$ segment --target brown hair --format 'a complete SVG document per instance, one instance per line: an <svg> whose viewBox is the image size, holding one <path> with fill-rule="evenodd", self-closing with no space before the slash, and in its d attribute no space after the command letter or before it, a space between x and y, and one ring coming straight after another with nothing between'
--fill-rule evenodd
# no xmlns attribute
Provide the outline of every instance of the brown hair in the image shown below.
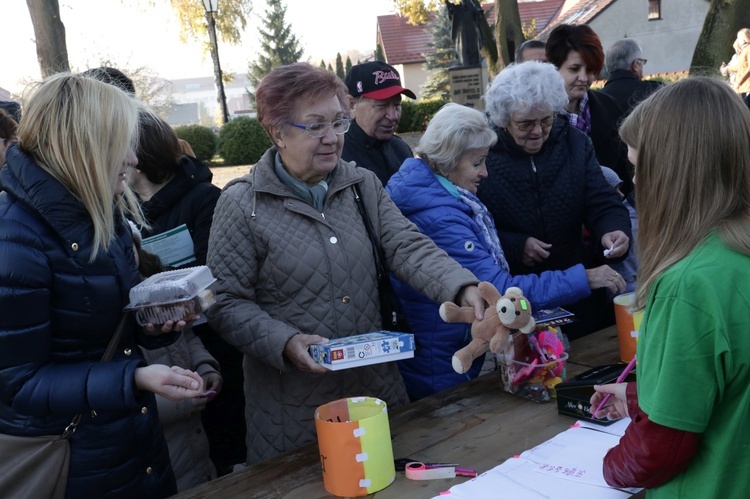
<svg viewBox="0 0 750 499"><path fill-rule="evenodd" d="M139 117L140 131L137 154L138 162L137 169L144 173L149 181L155 184L160 184L180 170L179 159L183 156L178 137L170 125L160 118L150 113L141 113Z"/></svg>
<svg viewBox="0 0 750 499"><path fill-rule="evenodd" d="M271 129L281 130L288 126L292 120L292 114L295 104L302 99L310 99L315 100L327 97L333 94L337 97L342 106L342 111L346 112L349 107L347 97L348 91L342 80L331 71L302 62L276 68L266 75L260 82L256 91L257 118L273 141Z"/></svg>
<svg viewBox="0 0 750 499"><path fill-rule="evenodd" d="M750 255L750 131L750 111L739 96L723 81L706 77L691 77L666 86L641 103L621 125L620 134L624 142L637 153L635 168L637 181L636 204L640 213L638 242L639 270L635 309L644 309L650 290L659 276L667 269L686 256L715 229L726 245L739 252Z"/></svg>
<svg viewBox="0 0 750 499"><path fill-rule="evenodd" d="M5 110L0 108L0 140L6 140L11 139L15 136L18 125L16 122Z"/></svg>
<svg viewBox="0 0 750 499"><path fill-rule="evenodd" d="M599 74L603 68L605 56L601 42L597 34L587 25L561 24L552 30L547 40L546 47L547 60L559 69L566 60L571 51L578 52L589 70Z"/></svg>

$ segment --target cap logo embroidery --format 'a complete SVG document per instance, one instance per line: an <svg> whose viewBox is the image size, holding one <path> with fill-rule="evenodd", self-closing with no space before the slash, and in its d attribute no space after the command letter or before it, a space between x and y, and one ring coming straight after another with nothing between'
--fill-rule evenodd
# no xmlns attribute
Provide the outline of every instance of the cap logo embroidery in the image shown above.
<svg viewBox="0 0 750 499"><path fill-rule="evenodd" d="M358 92L361 93L363 92L363 86L361 81L357 81L356 85L357 89Z"/></svg>
<svg viewBox="0 0 750 499"><path fill-rule="evenodd" d="M386 81L387 80L399 80L398 74L393 71L376 71L372 74L375 76L375 80L374 84L377 85Z"/></svg>

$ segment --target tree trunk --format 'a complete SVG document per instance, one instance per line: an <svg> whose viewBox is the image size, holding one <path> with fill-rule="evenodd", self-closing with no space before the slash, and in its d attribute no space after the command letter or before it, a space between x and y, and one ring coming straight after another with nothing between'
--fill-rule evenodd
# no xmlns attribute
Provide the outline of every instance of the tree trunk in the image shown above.
<svg viewBox="0 0 750 499"><path fill-rule="evenodd" d="M494 6L496 14L495 37L497 43L498 55L498 59L497 68L498 72L515 60L515 50L525 41L520 18L517 0L494 0Z"/></svg>
<svg viewBox="0 0 750 499"><path fill-rule="evenodd" d="M46 77L56 73L70 70L67 51L64 25L61 21L58 0L27 0L27 4L34 30L38 60L42 76Z"/></svg>
<svg viewBox="0 0 750 499"><path fill-rule="evenodd" d="M211 47L211 54L214 70L215 84L217 88L217 100L221 113L222 123L225 124L229 121L229 115L224 88L222 71L220 65L216 32L216 28L214 16L212 12L206 12L205 15Z"/></svg>
<svg viewBox="0 0 750 499"><path fill-rule="evenodd" d="M711 0L701 33L694 52L690 70L690 75L711 73L717 74L721 63L729 61L734 52L732 45L736 38L737 32L743 28L750 27L750 0Z"/></svg>

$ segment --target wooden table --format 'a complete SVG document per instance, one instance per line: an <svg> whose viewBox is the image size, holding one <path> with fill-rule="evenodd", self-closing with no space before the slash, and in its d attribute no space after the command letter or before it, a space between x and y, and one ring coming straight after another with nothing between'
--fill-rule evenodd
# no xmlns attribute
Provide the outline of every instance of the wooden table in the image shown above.
<svg viewBox="0 0 750 499"><path fill-rule="evenodd" d="M506 460L551 438L568 428L576 420L558 414L555 402L539 404L502 392L499 374L495 372L389 412L394 458L408 457L428 462L458 462L462 467L476 469L481 474ZM324 490L317 441L176 495L181 499L207 497L236 498L314 498L333 497ZM620 362L616 328L611 327L573 342L567 368L569 378L596 366ZM468 478L462 478L416 481L406 479L402 473L397 472L396 480L388 487L367 497L379 499L396 498L431 498Z"/></svg>

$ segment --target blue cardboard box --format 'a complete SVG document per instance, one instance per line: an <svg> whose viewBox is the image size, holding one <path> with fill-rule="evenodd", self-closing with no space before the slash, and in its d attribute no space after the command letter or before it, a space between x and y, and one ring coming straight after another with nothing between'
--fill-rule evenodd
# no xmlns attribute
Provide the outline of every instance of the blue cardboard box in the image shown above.
<svg viewBox="0 0 750 499"><path fill-rule="evenodd" d="M331 370L345 369L367 365L404 359L413 357L415 348L414 334L384 331L375 332L334 339L328 343L311 345L309 349L312 357L323 366Z"/></svg>

